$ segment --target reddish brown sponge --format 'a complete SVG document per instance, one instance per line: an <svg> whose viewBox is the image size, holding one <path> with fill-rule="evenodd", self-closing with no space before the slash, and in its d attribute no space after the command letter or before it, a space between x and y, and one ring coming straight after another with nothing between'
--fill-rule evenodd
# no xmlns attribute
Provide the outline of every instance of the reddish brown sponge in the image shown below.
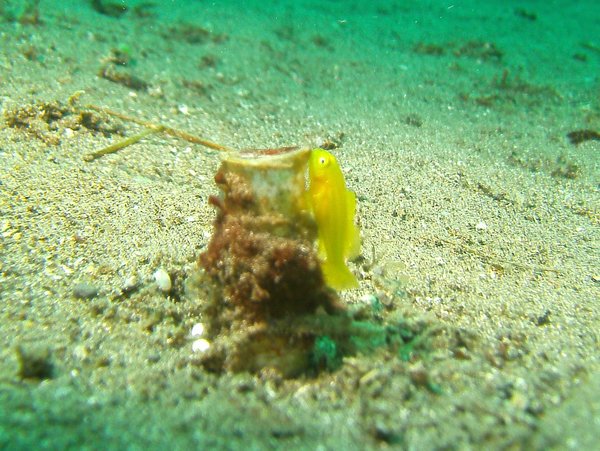
<svg viewBox="0 0 600 451"><path fill-rule="evenodd" d="M277 218L244 214L227 213L227 206L221 205L215 225L215 230L207 250L200 257L200 263L212 280L223 287L224 298L231 302L240 317L252 322L279 319L287 315L313 314L320 305L329 310L333 295L325 286L319 263L311 242L305 239L294 239L278 236L265 230L266 225L272 226ZM291 223L285 227L294 227Z"/></svg>

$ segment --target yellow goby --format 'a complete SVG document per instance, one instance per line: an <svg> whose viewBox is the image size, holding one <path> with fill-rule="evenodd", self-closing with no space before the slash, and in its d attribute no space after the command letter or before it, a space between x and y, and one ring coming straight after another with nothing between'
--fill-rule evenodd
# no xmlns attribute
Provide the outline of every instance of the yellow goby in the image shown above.
<svg viewBox="0 0 600 451"><path fill-rule="evenodd" d="M325 150L318 148L312 151L309 160L309 186L308 190L309 200L318 230L318 237L319 255L322 261L321 265L327 284L334 289L340 290L358 287L358 281L346 265L346 260L357 256L360 252L360 234L358 226L354 222L356 207L356 197L354 193L346 188L344 176L334 156Z"/></svg>

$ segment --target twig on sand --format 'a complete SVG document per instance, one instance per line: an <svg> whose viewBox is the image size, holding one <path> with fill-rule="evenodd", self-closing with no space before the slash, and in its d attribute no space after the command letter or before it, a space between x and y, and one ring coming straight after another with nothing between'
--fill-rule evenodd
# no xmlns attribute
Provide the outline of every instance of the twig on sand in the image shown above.
<svg viewBox="0 0 600 451"><path fill-rule="evenodd" d="M160 127L154 128L148 128L142 132L125 139L94 152L86 154L83 157L86 162L90 162L105 155L109 154L114 153L122 149L138 142L144 138L150 135L159 133L165 130Z"/></svg>
<svg viewBox="0 0 600 451"><path fill-rule="evenodd" d="M110 109L91 104L84 107L89 109L115 117L127 122L131 122L146 127L147 129L135 135L113 144L94 152L84 155L84 160L90 162L105 155L114 153L122 149L138 142L149 135L160 133L165 133L192 143L201 145L205 147L220 151L231 151L231 148L191 134L184 131L163 125L140 119L117 112Z"/></svg>

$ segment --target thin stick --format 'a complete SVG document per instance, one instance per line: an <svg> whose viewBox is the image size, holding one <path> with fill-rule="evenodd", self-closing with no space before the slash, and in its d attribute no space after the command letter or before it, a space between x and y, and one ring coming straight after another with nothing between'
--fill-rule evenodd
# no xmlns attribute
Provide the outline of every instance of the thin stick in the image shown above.
<svg viewBox="0 0 600 451"><path fill-rule="evenodd" d="M132 136L94 152L87 154L83 156L84 161L90 162L105 155L114 153L122 149L138 142L144 138L150 135L162 132L165 130L160 126L155 126L157 127L148 128L140 133Z"/></svg>
<svg viewBox="0 0 600 451"><path fill-rule="evenodd" d="M125 121L132 122L153 129L161 128L161 131L173 136L177 137L192 143L199 144L212 149L220 151L232 151L233 149L206 139L192 135L184 131L152 122L139 119L102 107L94 105L86 105L87 108L119 118Z"/></svg>

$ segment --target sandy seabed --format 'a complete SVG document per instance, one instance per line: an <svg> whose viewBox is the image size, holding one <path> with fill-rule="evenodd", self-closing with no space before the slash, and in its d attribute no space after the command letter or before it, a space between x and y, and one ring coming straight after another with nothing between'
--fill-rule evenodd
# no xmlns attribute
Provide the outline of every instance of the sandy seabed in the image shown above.
<svg viewBox="0 0 600 451"><path fill-rule="evenodd" d="M0 1L0 103L0 448L9 449L490 449L594 449L600 442L600 318L599 145L597 137L574 145L566 136L576 130L600 131L600 12L596 2L519 3L519 7L464 1L448 5L437 2L266 2L202 2L128 2L125 13L111 2L43 1L26 9L19 2ZM431 334L407 362L388 351L350 357L334 372L287 380L268 374L211 375L195 364L190 331L199 318L202 300L189 297L184 287L210 237L215 212L207 198L218 191L213 181L220 153L166 134L156 134L115 153L89 162L86 155L144 130L140 125L91 109L90 104L199 135L235 149L331 144L358 202L357 219L362 229L363 259L351 264L361 288L339 294L349 309L370 310L375 299L383 308L371 315L378 320L401 317ZM169 295L158 289L153 276L162 267L174 282Z"/></svg>

